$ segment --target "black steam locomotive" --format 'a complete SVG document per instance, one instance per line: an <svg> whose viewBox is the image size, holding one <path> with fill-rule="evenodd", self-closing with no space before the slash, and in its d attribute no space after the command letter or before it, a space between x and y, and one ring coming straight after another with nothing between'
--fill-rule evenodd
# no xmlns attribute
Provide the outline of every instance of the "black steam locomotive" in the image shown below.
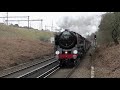
<svg viewBox="0 0 120 90"><path fill-rule="evenodd" d="M90 42L83 37L79 34L75 32L67 30L68 29L64 29L66 30L60 33L55 35L55 54L56 58L60 61L60 66L66 65L70 66L68 65L73 65L75 66L77 62L77 60L82 58L90 47L91 46L91 42Z"/></svg>

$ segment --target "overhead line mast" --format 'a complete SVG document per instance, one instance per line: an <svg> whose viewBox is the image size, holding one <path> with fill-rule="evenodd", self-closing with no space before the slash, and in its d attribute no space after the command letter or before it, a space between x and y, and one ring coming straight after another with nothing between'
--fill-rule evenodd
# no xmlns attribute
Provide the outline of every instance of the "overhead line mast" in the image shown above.
<svg viewBox="0 0 120 90"><path fill-rule="evenodd" d="M8 24L8 11L7 13L7 26Z"/></svg>

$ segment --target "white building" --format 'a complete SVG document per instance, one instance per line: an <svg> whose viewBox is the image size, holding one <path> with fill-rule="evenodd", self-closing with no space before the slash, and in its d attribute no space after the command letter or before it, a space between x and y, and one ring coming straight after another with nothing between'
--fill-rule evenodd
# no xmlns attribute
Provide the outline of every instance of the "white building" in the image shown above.
<svg viewBox="0 0 120 90"><path fill-rule="evenodd" d="M54 37L51 37L50 40L51 43L54 43L55 39Z"/></svg>

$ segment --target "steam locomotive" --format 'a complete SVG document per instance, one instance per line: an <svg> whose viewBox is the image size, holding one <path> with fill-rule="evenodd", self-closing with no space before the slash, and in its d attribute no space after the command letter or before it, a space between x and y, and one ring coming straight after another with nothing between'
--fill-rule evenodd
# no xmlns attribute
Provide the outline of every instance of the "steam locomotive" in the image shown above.
<svg viewBox="0 0 120 90"><path fill-rule="evenodd" d="M90 47L91 46L91 42L86 39L79 34L75 32L71 31L68 30L68 29L64 29L66 30L60 33L55 35L55 52L56 60L57 58L60 62L60 66L66 65L69 66L71 65L74 66L78 63L78 59L79 60L83 57Z"/></svg>

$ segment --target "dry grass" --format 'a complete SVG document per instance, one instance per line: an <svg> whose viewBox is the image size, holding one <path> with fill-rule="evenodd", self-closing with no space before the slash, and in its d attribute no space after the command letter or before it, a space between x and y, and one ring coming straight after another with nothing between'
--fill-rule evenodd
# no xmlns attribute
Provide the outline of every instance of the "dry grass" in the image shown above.
<svg viewBox="0 0 120 90"><path fill-rule="evenodd" d="M26 29L13 27L2 25L0 23L0 70L16 65L21 64L19 63L29 62L27 61L32 60L36 58L40 58L47 55L51 55L53 52L53 45L52 45L49 43L40 41L41 36L42 37L49 38L51 34L50 32L45 32L32 30L28 30Z"/></svg>
<svg viewBox="0 0 120 90"><path fill-rule="evenodd" d="M115 46L114 44L106 44L108 45L103 45L98 48L97 49L95 54L93 55L95 56L94 59L95 63L95 67L98 68L96 70L97 76L98 78L101 74L101 77L120 77L120 74L116 74L119 73L120 73L120 71L117 70L120 69L120 45Z"/></svg>
<svg viewBox="0 0 120 90"><path fill-rule="evenodd" d="M52 35L53 37L53 32L46 31L42 31L34 29L29 29L29 30L25 28L20 28L11 26L1 25L0 23L0 39L1 37L16 38L22 38L20 37L30 39L34 40L32 39L37 40L35 39L42 40L49 40Z"/></svg>
<svg viewBox="0 0 120 90"><path fill-rule="evenodd" d="M37 40L29 40L20 38L16 39L2 38L0 40L0 67L1 69L6 68L10 66L17 65L17 64L25 62L38 57L42 57L43 56L52 54L53 48L54 47L50 44L43 42L41 42Z"/></svg>
<svg viewBox="0 0 120 90"><path fill-rule="evenodd" d="M96 52L97 52L96 55L97 53L96 60L99 61L96 63L100 63L99 62L100 61L101 64L96 64L98 65L102 65L110 68L114 68L120 66L120 62L119 64L120 58L120 45L116 46L108 47L105 46L101 47L98 48ZM98 58L99 60L97 60Z"/></svg>

